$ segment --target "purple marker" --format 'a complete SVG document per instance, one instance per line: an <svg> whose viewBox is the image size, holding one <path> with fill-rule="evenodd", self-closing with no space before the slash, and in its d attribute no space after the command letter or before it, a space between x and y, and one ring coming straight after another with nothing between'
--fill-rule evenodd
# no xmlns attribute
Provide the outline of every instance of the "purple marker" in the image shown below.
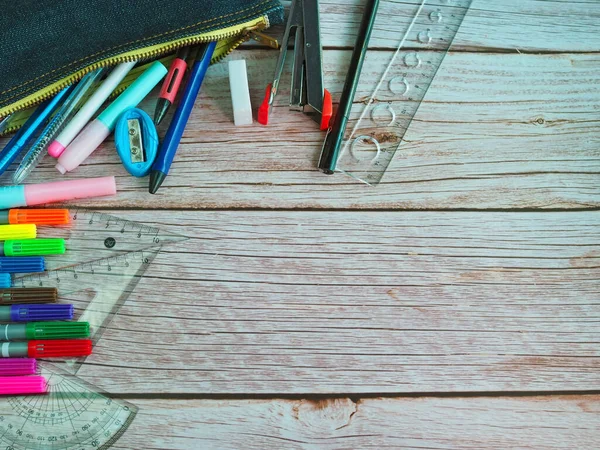
<svg viewBox="0 0 600 450"><path fill-rule="evenodd" d="M0 322L32 322L47 321L72 320L74 313L74 306L71 304L20 304L9 306L0 306Z"/></svg>

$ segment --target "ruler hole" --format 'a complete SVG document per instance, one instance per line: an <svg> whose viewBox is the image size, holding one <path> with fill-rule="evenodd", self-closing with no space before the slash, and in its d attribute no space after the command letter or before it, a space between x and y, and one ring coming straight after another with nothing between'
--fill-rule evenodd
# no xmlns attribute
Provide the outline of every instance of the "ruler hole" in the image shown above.
<svg viewBox="0 0 600 450"><path fill-rule="evenodd" d="M381 147L379 143L376 139L371 136L365 135L361 135L354 139L350 148L353 157L358 161L374 161L378 158L381 153Z"/></svg>
<svg viewBox="0 0 600 450"><path fill-rule="evenodd" d="M404 60L404 64L408 67L412 68L416 68L420 66L422 61L421 60L420 56L416 52L412 52L405 55Z"/></svg>
<svg viewBox="0 0 600 450"><path fill-rule="evenodd" d="M434 11L429 14L429 18L432 22L436 23L440 23L442 20L442 14L440 10L436 10L438 11Z"/></svg>
<svg viewBox="0 0 600 450"><path fill-rule="evenodd" d="M427 29L427 30L419 32L417 36L418 41L421 43L428 44L431 42L432 38L431 33L431 29Z"/></svg>
<svg viewBox="0 0 600 450"><path fill-rule="evenodd" d="M410 85L407 80L404 76L397 76L390 79L388 89L393 93L399 95L406 95L410 89Z"/></svg>
<svg viewBox="0 0 600 450"><path fill-rule="evenodd" d="M371 118L374 123L381 126L391 126L395 122L396 118L396 114L390 104L377 104L371 111Z"/></svg>

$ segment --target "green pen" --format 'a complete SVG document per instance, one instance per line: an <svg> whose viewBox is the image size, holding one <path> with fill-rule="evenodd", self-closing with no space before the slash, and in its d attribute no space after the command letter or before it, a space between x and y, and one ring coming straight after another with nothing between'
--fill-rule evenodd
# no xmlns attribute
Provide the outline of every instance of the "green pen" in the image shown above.
<svg viewBox="0 0 600 450"><path fill-rule="evenodd" d="M89 338L90 331L89 322L63 322L57 321L55 322L33 322L25 324L14 324L0 325L0 341L31 340L44 340Z"/></svg>
<svg viewBox="0 0 600 450"><path fill-rule="evenodd" d="M64 254L66 250L64 239L57 238L55 239L38 239L16 240L7 240L0 244L0 256L39 256Z"/></svg>

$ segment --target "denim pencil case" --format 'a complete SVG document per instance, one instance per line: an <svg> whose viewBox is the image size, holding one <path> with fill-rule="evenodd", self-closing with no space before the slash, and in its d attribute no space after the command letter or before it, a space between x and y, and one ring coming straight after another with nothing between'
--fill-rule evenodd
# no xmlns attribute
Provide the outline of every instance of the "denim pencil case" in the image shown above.
<svg viewBox="0 0 600 450"><path fill-rule="evenodd" d="M171 0L167 3L153 0L137 0L129 2L110 0L21 0L17 2L5 2L0 20L0 118L13 113L6 134L14 131L22 125L36 105L97 68L114 66L127 61L149 62L171 54L180 47L211 41L219 41L212 62L220 60L245 41L253 38L260 39L260 32L271 25L283 22L283 7L278 0ZM143 63L131 71L114 93L121 93L144 69ZM160 60L168 65L172 56Z"/></svg>

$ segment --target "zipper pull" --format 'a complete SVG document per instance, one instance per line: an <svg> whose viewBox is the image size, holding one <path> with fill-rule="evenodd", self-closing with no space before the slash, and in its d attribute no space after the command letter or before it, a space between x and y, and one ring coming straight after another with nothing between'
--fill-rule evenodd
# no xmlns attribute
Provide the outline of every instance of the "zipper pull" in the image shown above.
<svg viewBox="0 0 600 450"><path fill-rule="evenodd" d="M279 49L279 44L278 40L271 37L266 34L261 32L257 30L250 30L248 36L252 39L262 44L270 47L275 49Z"/></svg>

